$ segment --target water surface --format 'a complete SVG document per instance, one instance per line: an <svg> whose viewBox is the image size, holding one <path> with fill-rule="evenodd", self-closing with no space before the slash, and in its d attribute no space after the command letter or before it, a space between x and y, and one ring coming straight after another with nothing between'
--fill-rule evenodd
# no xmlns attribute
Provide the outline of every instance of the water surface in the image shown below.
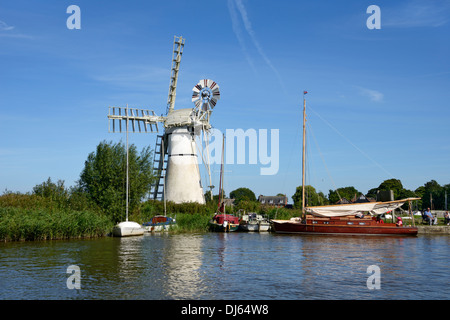
<svg viewBox="0 0 450 320"><path fill-rule="evenodd" d="M448 269L450 236L422 235L415 237L304 236L263 233L239 233L174 234L148 234L142 237L124 238L105 238L84 240L0 243L0 299L89 299L216 300L281 300L320 299L447 299L450 295L450 273ZM80 269L80 289L68 289L67 280L71 274L66 273L70 265L77 265ZM368 289L367 282L370 275L366 269L372 265L378 266L380 270L380 289Z"/></svg>

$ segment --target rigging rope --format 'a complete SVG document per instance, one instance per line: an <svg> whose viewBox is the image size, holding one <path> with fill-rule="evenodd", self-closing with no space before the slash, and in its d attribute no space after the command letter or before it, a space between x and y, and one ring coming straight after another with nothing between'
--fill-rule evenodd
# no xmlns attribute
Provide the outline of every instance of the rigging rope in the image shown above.
<svg viewBox="0 0 450 320"><path fill-rule="evenodd" d="M359 148L352 142L326 120L315 111L309 105L309 110L310 110L329 126L332 129L337 133L349 143L362 154L371 161L377 166L385 172L392 178L394 178L395 177L378 163L374 160L366 153Z"/></svg>
<svg viewBox="0 0 450 320"><path fill-rule="evenodd" d="M342 200L337 187L329 171L322 153L320 148L315 137L311 126L309 122L307 124L307 128L310 132L312 136L316 146L319 152L319 154L321 158L327 172L328 176L332 183L334 187L336 192L338 195L340 200Z"/></svg>

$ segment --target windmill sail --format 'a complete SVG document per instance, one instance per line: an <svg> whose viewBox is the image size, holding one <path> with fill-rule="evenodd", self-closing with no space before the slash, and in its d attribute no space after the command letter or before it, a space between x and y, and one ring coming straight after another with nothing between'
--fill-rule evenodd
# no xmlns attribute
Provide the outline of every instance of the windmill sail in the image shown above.
<svg viewBox="0 0 450 320"><path fill-rule="evenodd" d="M174 36L172 63L170 83L169 90L166 113L168 114L172 112L174 108L176 96L176 89L177 85L179 68L185 42L185 38Z"/></svg>

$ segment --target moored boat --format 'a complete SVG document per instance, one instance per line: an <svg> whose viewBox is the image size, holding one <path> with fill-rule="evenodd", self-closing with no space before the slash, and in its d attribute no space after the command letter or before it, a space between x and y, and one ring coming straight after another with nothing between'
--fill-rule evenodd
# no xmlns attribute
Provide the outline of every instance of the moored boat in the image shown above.
<svg viewBox="0 0 450 320"><path fill-rule="evenodd" d="M144 234L144 230L141 225L136 222L128 221L128 217L129 201L128 202L129 194L129 157L128 136L128 105L126 111L127 116L126 121L126 192L125 190L126 196L126 220L115 225L111 234L115 237L123 237L136 236L140 236Z"/></svg>
<svg viewBox="0 0 450 320"><path fill-rule="evenodd" d="M224 161L224 154L225 136L223 136L222 155L222 160L220 177L219 190L219 200L217 212L215 214L209 222L209 227L211 231L220 232L231 232L239 230L239 217L235 216L231 214L226 214L225 202L223 200L224 197L223 192L223 175L224 169L223 171Z"/></svg>
<svg viewBox="0 0 450 320"><path fill-rule="evenodd" d="M240 222L240 229L244 231L262 232L267 231L269 230L270 226L270 224L268 220L263 217L263 216L256 213L249 213L243 215Z"/></svg>
<svg viewBox="0 0 450 320"><path fill-rule="evenodd" d="M382 223L376 216L392 211L401 206L407 201L418 200L421 198L410 198L396 201L357 203L336 205L307 207L305 204L305 190L306 142L306 101L304 97L303 102L303 142L302 165L302 216L288 220L272 220L272 228L277 233L312 234L334 234L357 235L417 235L418 229L414 224L414 218L411 212L413 226L404 226L400 224L390 223ZM306 90L303 95L307 94Z"/></svg>
<svg viewBox="0 0 450 320"><path fill-rule="evenodd" d="M230 214L218 213L213 216L213 217L209 222L209 226L211 231L218 232L230 232L237 231L239 228L239 218Z"/></svg>
<svg viewBox="0 0 450 320"><path fill-rule="evenodd" d="M173 218L161 215L158 215L153 217L150 221L143 224L143 227L146 232L156 232L167 231L171 228L176 225L176 220Z"/></svg>
<svg viewBox="0 0 450 320"><path fill-rule="evenodd" d="M306 215L306 218L292 218L289 220L272 220L272 224L273 230L277 233L308 234L326 234L361 235L386 235L415 236L418 232L418 228L413 226L401 226L401 227L394 223L380 223L375 220L375 217L369 216L362 218L358 218L354 216L330 217L319 217L311 215Z"/></svg>
<svg viewBox="0 0 450 320"><path fill-rule="evenodd" d="M141 225L135 222L129 221L123 221L125 222L121 222L114 226L113 231L113 233L112 231L114 237L124 237L135 236L139 236L144 234L144 230Z"/></svg>

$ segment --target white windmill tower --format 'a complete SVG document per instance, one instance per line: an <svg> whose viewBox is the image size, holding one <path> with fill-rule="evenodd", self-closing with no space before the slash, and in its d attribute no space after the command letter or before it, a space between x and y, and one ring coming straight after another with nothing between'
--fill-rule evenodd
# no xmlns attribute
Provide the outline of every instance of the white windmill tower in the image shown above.
<svg viewBox="0 0 450 320"><path fill-rule="evenodd" d="M196 138L202 131L207 132L211 127L209 121L212 110L220 98L219 86L214 81L207 79L201 80L193 89L192 101L194 104L194 108L174 109L179 68L185 40L181 37L175 36L173 51L171 76L167 106L166 116L156 116L154 111L131 108L121 116L121 107L110 107L110 113L108 117L112 123L113 132L115 129L115 122L119 121L121 131L121 122L128 119L132 124L131 131L136 132L137 127L141 133L143 128L148 132L154 132L154 126L158 132L157 123L161 122L164 126L164 134L157 136L155 152L155 173L157 177L157 181L153 188L151 195L153 199L162 199L176 203L191 202L205 203L198 162L198 158L196 142Z"/></svg>

